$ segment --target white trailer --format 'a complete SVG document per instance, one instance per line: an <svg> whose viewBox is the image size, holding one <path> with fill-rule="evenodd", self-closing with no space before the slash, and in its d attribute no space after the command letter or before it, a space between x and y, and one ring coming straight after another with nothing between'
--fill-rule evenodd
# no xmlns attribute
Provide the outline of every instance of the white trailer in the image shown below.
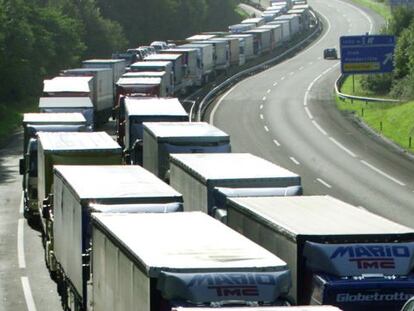
<svg viewBox="0 0 414 311"><path fill-rule="evenodd" d="M225 41L228 43L229 49L229 57L230 65L233 66L238 66L240 62L240 43L238 39L236 38L226 37L226 36L221 38L217 38L214 40L221 41Z"/></svg>
<svg viewBox="0 0 414 311"><path fill-rule="evenodd" d="M299 15L295 14L286 15L288 14L286 14L275 18L275 21L289 21L290 33L291 37L294 36L299 33L300 29L301 31Z"/></svg>
<svg viewBox="0 0 414 311"><path fill-rule="evenodd" d="M187 38L185 40L190 42L197 41L203 41L212 39L218 36L214 34L198 34Z"/></svg>
<svg viewBox="0 0 414 311"><path fill-rule="evenodd" d="M347 311L356 310L400 310L405 300L414 295L414 276L413 272L414 246L414 230L398 224L362 209L328 196L303 196L301 197L290 197L232 198L227 201L228 219L229 226L280 257L287 262L292 272L293 285L291 294L298 304L324 304L333 305Z"/></svg>
<svg viewBox="0 0 414 311"><path fill-rule="evenodd" d="M143 142L143 166L161 179L165 179L169 172L169 156L173 153L222 153L231 151L229 135L215 127L207 123L201 122L148 122L144 123Z"/></svg>
<svg viewBox="0 0 414 311"><path fill-rule="evenodd" d="M88 302L88 282L90 278L90 257L103 260L102 245L98 245L97 251L93 252L94 247L91 243L91 213L106 213L119 214L124 213L131 217L133 213L163 213L181 211L182 196L175 190L141 167L137 166L125 166L111 165L109 166L55 166L54 173L54 224L53 228L54 236L54 255L58 264L58 286L66 293L63 297L63 305L71 310L90 310L91 306ZM93 310L102 310L95 306ZM96 286L93 279L90 283ZM116 268L112 265L111 270ZM138 235L133 238L140 238Z"/></svg>
<svg viewBox="0 0 414 311"><path fill-rule="evenodd" d="M106 122L109 118L112 113L112 111L114 100L114 83L113 79L112 70L108 68L77 68L75 69L71 69L65 70L61 72L62 77L54 78L56 79L66 77L83 77L81 76L89 77L87 76L93 77L92 81L93 87L91 90L91 98L95 107L95 114L94 118L96 125L101 124Z"/></svg>
<svg viewBox="0 0 414 311"><path fill-rule="evenodd" d="M200 61L203 79L203 83L205 83L209 81L209 75L213 72L214 68L214 47L212 43L208 43L202 44L195 42L191 42L193 43L177 46L177 49L181 49L194 48L198 49L200 53L199 58L200 56Z"/></svg>
<svg viewBox="0 0 414 311"><path fill-rule="evenodd" d="M168 54L182 54L183 56L185 69L184 72L183 82L182 83L184 88L195 86L199 86L202 84L202 80L201 53L198 49L194 48L171 48L167 50L162 50L157 53L164 54L168 52Z"/></svg>
<svg viewBox="0 0 414 311"><path fill-rule="evenodd" d="M253 195L289 195L301 193L301 180L300 176L261 158L255 156L250 154L236 153L222 153L220 154L172 154L170 157L170 184L176 189L182 193L184 197L184 207L185 211L201 211L219 217L215 214L224 206L225 197Z"/></svg>
<svg viewBox="0 0 414 311"><path fill-rule="evenodd" d="M230 57L229 46L228 42L214 39L208 39L210 40L202 41L195 41L191 43L195 43L208 44L212 44L214 49L213 57L214 61L214 70L218 71L225 70L230 66Z"/></svg>
<svg viewBox="0 0 414 311"><path fill-rule="evenodd" d="M247 60L253 59L255 57L254 50L254 36L250 34L233 34L228 36L228 37L242 39L243 43L241 44L241 48L240 55L244 55L244 59Z"/></svg>
<svg viewBox="0 0 414 311"><path fill-rule="evenodd" d="M265 19L260 17L256 18L250 18L246 19L241 22L243 24L254 24L256 28L257 27L261 26L265 24Z"/></svg>
<svg viewBox="0 0 414 311"><path fill-rule="evenodd" d="M173 63L170 61L138 61L140 62L133 63L130 67L130 72L141 72L145 71L146 72L151 71L166 72L167 74L166 79L168 88L168 94L174 94L174 80Z"/></svg>
<svg viewBox="0 0 414 311"><path fill-rule="evenodd" d="M272 49L273 49L280 46L282 43L282 26L280 25L263 25L265 26L260 26L259 29L271 29L272 35L272 44L271 42Z"/></svg>
<svg viewBox="0 0 414 311"><path fill-rule="evenodd" d="M206 307L213 305L219 307L230 303L246 305L254 303L280 305L285 304L285 294L290 286L290 275L287 265L277 257L221 223L202 213L171 213L167 214L147 214L119 215L99 214L93 215L92 235L93 243L93 255L93 304L96 311L133 311L158 311L169 310L173 307L188 306Z"/></svg>
<svg viewBox="0 0 414 311"><path fill-rule="evenodd" d="M261 55L259 54L270 52L271 50L272 44L271 46L272 40L272 33L271 29L256 28L251 30L244 32L248 34L253 34L255 38L255 44L257 44L256 49L257 53L255 53Z"/></svg>
<svg viewBox="0 0 414 311"><path fill-rule="evenodd" d="M245 31L250 30L256 27L255 26L254 24L249 24L243 23L245 24L237 24L228 26L228 28L231 33L243 33Z"/></svg>
<svg viewBox="0 0 414 311"><path fill-rule="evenodd" d="M159 77L141 77L122 77L117 81L116 85L118 94L127 95L139 94L142 96L147 96L166 97L169 91L165 82L166 81Z"/></svg>
<svg viewBox="0 0 414 311"><path fill-rule="evenodd" d="M289 15L298 15L299 17L299 21L301 30L305 30L304 31L309 29L311 16L310 13L309 8L295 8L290 10L286 13Z"/></svg>
<svg viewBox="0 0 414 311"><path fill-rule="evenodd" d="M74 113L78 112L82 114L85 118L88 126L93 128L94 120L94 107L90 97L39 97L39 104L38 108L41 113Z"/></svg>
<svg viewBox="0 0 414 311"><path fill-rule="evenodd" d="M168 121L173 122L181 122L188 121L188 115L182 105L177 98L159 98L137 99L132 97L125 99L125 132L124 143L126 156L131 158L129 162L133 164L142 164L142 154L143 132L143 122L164 122Z"/></svg>
<svg viewBox="0 0 414 311"><path fill-rule="evenodd" d="M173 94L171 89L170 91L170 84L169 86L170 76L164 71L144 71L136 72L132 71L126 73L121 76L122 79L127 78L161 78L160 91L161 89L160 94L164 94L163 98L164 97L172 96Z"/></svg>
<svg viewBox="0 0 414 311"><path fill-rule="evenodd" d="M289 41L291 38L292 37L290 29L290 22L287 20L276 20L271 22L270 22L266 25L280 25L282 30L282 41L285 42Z"/></svg>

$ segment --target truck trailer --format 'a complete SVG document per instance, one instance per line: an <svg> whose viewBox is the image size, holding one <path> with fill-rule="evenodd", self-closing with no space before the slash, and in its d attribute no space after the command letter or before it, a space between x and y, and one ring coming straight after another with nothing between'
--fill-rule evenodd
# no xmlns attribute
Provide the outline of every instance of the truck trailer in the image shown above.
<svg viewBox="0 0 414 311"><path fill-rule="evenodd" d="M261 158L247 153L217 153L215 154L171 154L170 159L170 184L184 195L184 211L201 211L225 221L225 211L223 211L226 197L277 195L298 195L302 192L300 176Z"/></svg>
<svg viewBox="0 0 414 311"><path fill-rule="evenodd" d="M65 310L92 310L101 311L99 307L88 304L88 295L91 291L90 286L98 287L98 285L93 278L94 271L90 269L90 258L105 260L100 244L95 253L94 246L91 242L91 213L114 214L126 213L128 218L135 213L165 213L182 211L182 196L175 190L141 167L112 165L108 166L58 166L54 170L54 195L53 200L54 218L53 235L54 251L52 255L55 259L57 270L56 277L63 304ZM108 262L108 268L112 271L117 268ZM144 236L133 236L134 239L140 239ZM123 269L129 269L126 265ZM140 309L139 303L136 308ZM116 308L112 310L122 310Z"/></svg>
<svg viewBox="0 0 414 311"><path fill-rule="evenodd" d="M268 23L267 25L279 25L281 26L282 34L282 41L285 42L289 41L291 38L292 37L290 29L290 22L287 20L275 20L273 21Z"/></svg>
<svg viewBox="0 0 414 311"><path fill-rule="evenodd" d="M130 72L147 72L151 71L166 72L166 79L168 94L174 94L174 80L173 63L170 61L138 61L140 62L133 63L130 67Z"/></svg>
<svg viewBox="0 0 414 311"><path fill-rule="evenodd" d="M231 151L229 135L209 124L204 122L145 122L143 125L143 166L161 179L168 180L169 170L169 156L173 153L225 153Z"/></svg>
<svg viewBox="0 0 414 311"><path fill-rule="evenodd" d="M202 75L202 80L201 84L208 82L210 74L213 72L214 68L214 48L212 44L210 43L202 44L193 42L193 43L188 44L180 45L175 48L180 49L182 49L195 48L199 50L200 54L200 60Z"/></svg>
<svg viewBox="0 0 414 311"><path fill-rule="evenodd" d="M241 48L240 55L244 56L245 61L253 59L255 57L254 50L254 36L250 34L231 34L233 35L229 35L226 37L242 39L243 41L240 46Z"/></svg>
<svg viewBox="0 0 414 311"><path fill-rule="evenodd" d="M119 141L123 140L124 154L126 158L126 162L132 164L142 164L143 145L143 122L181 122L188 121L188 115L177 98L155 98L141 99L127 98L125 101L125 116L124 129L122 129L118 132L124 132L124 137L118 137Z"/></svg>
<svg viewBox="0 0 414 311"><path fill-rule="evenodd" d="M281 306L279 307L228 307L220 308L220 311L341 311L339 308L331 306ZM188 307L177 307L179 308L174 308L170 311L216 311L216 308L205 308L199 307L201 308L195 307L196 308Z"/></svg>
<svg viewBox="0 0 414 311"><path fill-rule="evenodd" d="M227 222L229 226L280 257L286 261L292 272L293 285L291 294L298 304L327 304L336 306L344 310L360 311L365 310L386 311L395 311L400 310L405 301L414 295L414 276L413 272L414 258L414 230L398 224L369 212L328 196L304 196L302 197L292 197L230 198L227 202L228 217Z"/></svg>
<svg viewBox="0 0 414 311"><path fill-rule="evenodd" d="M98 255L93 257L93 302L95 310L104 311L114 310L125 311L137 310L142 311L169 311L174 307L221 307L227 305L239 306L256 304L269 305L286 305L286 293L290 286L290 276L288 268L282 260L216 220L202 213L187 213L117 215L101 214L94 214L92 227L93 253Z"/></svg>
<svg viewBox="0 0 414 311"><path fill-rule="evenodd" d="M94 121L94 107L90 97L87 96L83 97L40 97L39 102L39 111L42 113L73 113L80 112L84 116L86 120L86 124L93 129Z"/></svg>
<svg viewBox="0 0 414 311"><path fill-rule="evenodd" d="M23 196L24 216L30 221L34 219L38 214L37 200L38 200L37 182L38 174L38 146L37 133L42 131L53 132L67 132L88 131L92 130L87 125L85 118L81 113L25 113L23 117L23 157L19 161L19 171L23 178L22 184Z"/></svg>

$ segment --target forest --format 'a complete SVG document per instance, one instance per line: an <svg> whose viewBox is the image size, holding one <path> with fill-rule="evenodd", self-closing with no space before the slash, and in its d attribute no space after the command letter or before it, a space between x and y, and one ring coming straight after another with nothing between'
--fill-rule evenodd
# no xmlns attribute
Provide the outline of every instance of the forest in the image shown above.
<svg viewBox="0 0 414 311"><path fill-rule="evenodd" d="M229 24L238 22L241 18L236 12L237 0L0 0L0 74L1 78L0 89L0 120L7 118L12 110L25 105L40 95L43 79L55 76L61 69L78 67L81 60L89 58L109 58L112 52L148 44L152 41L171 39L181 40L187 36L202 31L225 30Z"/></svg>

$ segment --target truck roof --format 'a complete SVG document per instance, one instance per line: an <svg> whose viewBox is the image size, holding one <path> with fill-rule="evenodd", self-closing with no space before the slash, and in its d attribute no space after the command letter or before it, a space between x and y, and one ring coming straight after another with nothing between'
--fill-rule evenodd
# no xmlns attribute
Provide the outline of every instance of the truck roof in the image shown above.
<svg viewBox="0 0 414 311"><path fill-rule="evenodd" d="M76 112L77 113L25 113L23 117L23 124L85 124L86 120L84 116L80 113Z"/></svg>
<svg viewBox="0 0 414 311"><path fill-rule="evenodd" d="M394 234L414 234L413 229L398 224L382 217L329 196L295 196L291 197L255 197L233 198L229 199L230 205L235 206L241 211L252 217L260 219L270 227L279 231L283 231L286 236L294 240L299 236L322 236L325 238L328 236L372 235L376 236Z"/></svg>
<svg viewBox="0 0 414 311"><path fill-rule="evenodd" d="M180 102L177 98L146 98L138 99L129 97L125 99L125 106L126 112L128 116L144 116L163 115L182 116L186 117L188 115Z"/></svg>
<svg viewBox="0 0 414 311"><path fill-rule="evenodd" d="M198 48L212 46L212 43L204 43L196 42L192 42L190 43L178 46L177 47L178 49L185 48Z"/></svg>
<svg viewBox="0 0 414 311"><path fill-rule="evenodd" d="M44 80L44 85L43 92L79 92L86 93L91 91L89 84L93 77L91 76L62 76L60 77L56 77L50 80Z"/></svg>
<svg viewBox="0 0 414 311"><path fill-rule="evenodd" d="M112 151L115 153L121 153L121 148L118 143L113 140L112 137L105 132L39 132L38 136L42 146L43 150L55 152L64 151L81 151L92 150L96 151L101 150Z"/></svg>
<svg viewBox="0 0 414 311"><path fill-rule="evenodd" d="M233 153L209 154L173 154L169 157L171 162L187 171L188 173L205 182L209 180L222 180L265 179L283 178L297 180L296 184L300 184L300 176L268 161L248 153Z"/></svg>
<svg viewBox="0 0 414 311"><path fill-rule="evenodd" d="M173 54L176 53L178 53L193 52L198 50L195 48L183 48L175 47L177 48L172 48L165 51ZM164 54L163 52L162 54ZM166 54L168 54L167 52Z"/></svg>
<svg viewBox="0 0 414 311"><path fill-rule="evenodd" d="M259 17L257 18L249 18L242 21L241 22L242 24L249 23L258 23L263 21L264 19Z"/></svg>
<svg viewBox="0 0 414 311"><path fill-rule="evenodd" d="M139 72L129 72L125 73L120 77L122 78L141 77L163 77L166 75L166 71L141 71Z"/></svg>
<svg viewBox="0 0 414 311"><path fill-rule="evenodd" d="M155 67L153 66L161 67L165 67L173 63L170 61L141 61L131 64L130 68L132 69L135 67Z"/></svg>
<svg viewBox="0 0 414 311"><path fill-rule="evenodd" d="M99 165L101 166L73 165L65 166L57 164L54 168L55 175L64 180L69 186L76 197L80 200L94 200L95 203L110 204L117 204L120 200L124 203L137 203L138 199L144 204L148 198L168 198L175 197L179 199L182 195L151 173L140 166L131 166L113 165L109 166Z"/></svg>
<svg viewBox="0 0 414 311"><path fill-rule="evenodd" d="M93 104L90 98L91 97L40 97L39 102L39 108L93 108Z"/></svg>
<svg viewBox="0 0 414 311"><path fill-rule="evenodd" d="M202 41L211 39L216 37L216 35L212 34L199 34L197 35L196 35L186 38L187 41Z"/></svg>
<svg viewBox="0 0 414 311"><path fill-rule="evenodd" d="M104 64L109 63L116 63L125 62L125 60L123 59L89 59L91 60L86 60L82 61L82 64L95 63L100 63Z"/></svg>
<svg viewBox="0 0 414 311"><path fill-rule="evenodd" d="M267 25L259 26L258 29L272 29L281 28L281 25L279 24L269 24L271 25L265 24Z"/></svg>
<svg viewBox="0 0 414 311"><path fill-rule="evenodd" d="M132 85L143 84L147 85L160 84L162 83L162 79L157 77L122 77L117 81L116 85Z"/></svg>
<svg viewBox="0 0 414 311"><path fill-rule="evenodd" d="M207 142L229 141L230 139L229 135L217 128L205 122L145 122L144 127L152 136L157 138L158 141L164 141L173 140L177 141L182 140L187 140L192 137L196 137L200 140Z"/></svg>
<svg viewBox="0 0 414 311"><path fill-rule="evenodd" d="M146 57L145 57L144 61L162 60L174 61L182 57L182 55L180 54L176 54L170 53L172 54L167 54L161 53L163 54L155 54L149 55Z"/></svg>
<svg viewBox="0 0 414 311"><path fill-rule="evenodd" d="M230 34L232 35L228 35L228 37L241 38L253 38L253 35L251 34Z"/></svg>
<svg viewBox="0 0 414 311"><path fill-rule="evenodd" d="M93 220L95 225L108 235L134 259L150 277L156 277L162 271L187 272L252 271L282 271L287 269L286 263L268 251L211 217L201 212L183 212L181 213L116 215L112 214L93 214Z"/></svg>
<svg viewBox="0 0 414 311"><path fill-rule="evenodd" d="M274 19L275 21L280 20L288 20L293 19L298 16L296 14L292 14L286 15L286 14L284 15L280 15L282 16L277 17Z"/></svg>
<svg viewBox="0 0 414 311"><path fill-rule="evenodd" d="M112 69L110 68L97 68L90 67L86 68L75 68L63 70L62 71L63 74L78 73L84 73L103 72L112 72Z"/></svg>
<svg viewBox="0 0 414 311"><path fill-rule="evenodd" d="M244 31L247 33L262 33L269 32L272 30L269 28L256 28L254 29Z"/></svg>

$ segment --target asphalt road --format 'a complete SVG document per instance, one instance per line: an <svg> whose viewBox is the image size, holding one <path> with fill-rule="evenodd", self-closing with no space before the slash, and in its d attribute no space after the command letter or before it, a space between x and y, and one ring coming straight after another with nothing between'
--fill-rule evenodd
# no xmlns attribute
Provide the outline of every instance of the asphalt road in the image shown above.
<svg viewBox="0 0 414 311"><path fill-rule="evenodd" d="M322 58L323 49L327 47L339 47L339 35L362 34L376 30L382 24L382 20L378 15L341 0L310 0L309 3L324 17L326 25L326 33L307 50L293 58L260 74L245 80L234 87L221 98L210 115L210 122L227 132L231 136L233 152L250 152L283 166L301 175L303 179L305 194L328 194L406 225L412 226L414 190L414 161L409 160L382 142L367 134L365 130L337 111L333 98L333 85L339 74L338 61L326 60Z"/></svg>

